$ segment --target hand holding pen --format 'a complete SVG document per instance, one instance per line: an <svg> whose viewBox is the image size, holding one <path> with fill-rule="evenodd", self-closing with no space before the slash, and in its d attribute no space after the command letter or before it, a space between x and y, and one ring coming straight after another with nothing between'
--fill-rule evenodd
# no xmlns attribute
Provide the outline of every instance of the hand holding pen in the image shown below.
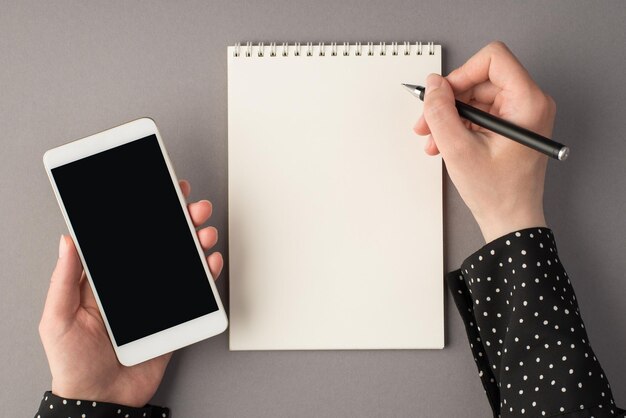
<svg viewBox="0 0 626 418"><path fill-rule="evenodd" d="M460 117L456 105L456 99L547 138L551 136L556 110L555 102L537 86L526 70L503 43L497 42L488 45L472 57L461 67L453 71L446 77L431 75L427 78L424 100L424 112L413 129L420 135L428 135L424 151L430 155L442 154L448 173L463 199L476 219L487 242L514 230L535 226L546 226L543 208L543 194L547 157L524 145L510 140Z"/></svg>
<svg viewBox="0 0 626 418"><path fill-rule="evenodd" d="M460 101L455 99L455 105L460 117L476 125L520 143L560 161L564 161L569 155L569 148L557 142L524 128ZM412 94L423 101L425 93L425 87L417 85L403 84Z"/></svg>

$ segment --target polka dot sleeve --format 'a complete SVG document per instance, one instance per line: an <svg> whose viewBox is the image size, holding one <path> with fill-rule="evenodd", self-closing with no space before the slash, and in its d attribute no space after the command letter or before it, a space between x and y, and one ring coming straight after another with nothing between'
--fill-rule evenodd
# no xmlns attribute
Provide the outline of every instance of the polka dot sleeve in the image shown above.
<svg viewBox="0 0 626 418"><path fill-rule="evenodd" d="M480 377L495 417L554 416L573 418L624 416L624 411L616 407L608 381L590 345L569 278L560 262L552 232L546 228L532 228L511 233L488 244L464 261L461 269L447 275L447 282L463 320Z"/></svg>
<svg viewBox="0 0 626 418"><path fill-rule="evenodd" d="M44 394L39 410L35 416L37 418L112 418L116 417L133 418L170 418L170 412L168 408L164 408L148 405L142 408L129 407L110 403L62 398L55 395L49 391Z"/></svg>

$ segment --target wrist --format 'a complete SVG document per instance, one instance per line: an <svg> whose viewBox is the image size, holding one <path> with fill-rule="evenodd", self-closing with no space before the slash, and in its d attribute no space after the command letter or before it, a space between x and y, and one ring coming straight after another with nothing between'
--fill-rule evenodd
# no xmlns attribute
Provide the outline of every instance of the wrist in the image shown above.
<svg viewBox="0 0 626 418"><path fill-rule="evenodd" d="M543 210L539 211L523 213L515 216L511 216L499 217L495 216L486 218L482 220L476 218L486 243L490 242L509 233L520 230L533 227L547 227Z"/></svg>

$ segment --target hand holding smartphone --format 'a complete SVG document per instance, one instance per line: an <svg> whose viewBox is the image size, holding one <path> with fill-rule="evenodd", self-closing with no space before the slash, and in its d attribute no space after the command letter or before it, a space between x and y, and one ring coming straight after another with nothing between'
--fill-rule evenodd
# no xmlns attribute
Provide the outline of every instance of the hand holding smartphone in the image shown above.
<svg viewBox="0 0 626 418"><path fill-rule="evenodd" d="M217 334L227 329L227 319L216 289L182 193L154 122L144 118L62 146L49 151L44 155L44 164L74 242L115 354L121 363L128 366L140 363Z"/></svg>

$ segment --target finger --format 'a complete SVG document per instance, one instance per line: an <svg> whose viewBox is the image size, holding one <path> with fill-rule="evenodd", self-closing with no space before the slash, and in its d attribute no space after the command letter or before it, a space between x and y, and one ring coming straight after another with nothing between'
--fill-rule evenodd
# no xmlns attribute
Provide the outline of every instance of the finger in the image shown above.
<svg viewBox="0 0 626 418"><path fill-rule="evenodd" d="M425 153L431 156L434 156L439 154L439 150L436 145L431 135L430 134L427 138L424 148Z"/></svg>
<svg viewBox="0 0 626 418"><path fill-rule="evenodd" d="M451 72L447 77L450 84L455 92L463 92L477 85L489 80L499 88L514 91L520 91L536 86L527 71L507 47L503 42L492 42L479 51L460 67Z"/></svg>
<svg viewBox="0 0 626 418"><path fill-rule="evenodd" d="M193 223L196 227L201 225L209 219L212 213L212 204L207 200L200 200L202 201L195 202L188 205L188 210L191 217Z"/></svg>
<svg viewBox="0 0 626 418"><path fill-rule="evenodd" d="M473 107L488 113L490 113L491 110L493 106L493 104L488 104L477 101L472 99L466 104L468 104Z"/></svg>
<svg viewBox="0 0 626 418"><path fill-rule="evenodd" d="M204 251L206 251L213 247L217 243L218 239L218 231L215 227L209 226L198 231L197 234L202 247Z"/></svg>
<svg viewBox="0 0 626 418"><path fill-rule="evenodd" d="M155 381L160 382L167 366L172 356L173 352L169 352L153 359L148 361L152 364L156 364L158 366L149 368L153 371L157 371L158 375L159 376L155 376Z"/></svg>
<svg viewBox="0 0 626 418"><path fill-rule="evenodd" d="M185 180L180 180L179 183L179 185L183 194L185 198L188 198L190 194L191 190L191 187L189 182Z"/></svg>
<svg viewBox="0 0 626 418"><path fill-rule="evenodd" d="M224 263L223 259L222 254L218 252L214 252L206 258L209 266L209 269L214 280L217 280L223 268Z"/></svg>
<svg viewBox="0 0 626 418"><path fill-rule="evenodd" d="M480 105L494 103L502 89L496 86L489 81L478 84L465 92L456 95L456 99L466 103L472 104L473 103L478 105L476 107L483 109L485 108ZM423 114L422 114L413 128L414 132L419 135L427 135L431 133L430 129L424 118Z"/></svg>
<svg viewBox="0 0 626 418"><path fill-rule="evenodd" d="M426 135L430 134L430 130L424 118L424 115L422 114L413 128L414 132L419 135Z"/></svg>
<svg viewBox="0 0 626 418"><path fill-rule="evenodd" d="M85 274L83 272L83 276L80 283L81 301L81 305L86 308L96 309L97 311L98 307L92 289L88 280L87 279Z"/></svg>
<svg viewBox="0 0 626 418"><path fill-rule="evenodd" d="M468 104L473 107L493 115L497 115L498 106L491 104L485 104L474 100L470 100ZM489 130L466 119L462 119L464 124L467 129L474 131L489 132Z"/></svg>
<svg viewBox="0 0 626 418"><path fill-rule="evenodd" d="M494 102L498 96L502 91L502 89L491 82L490 81L486 81L475 86L472 90L471 99L475 100L482 103L489 104Z"/></svg>
<svg viewBox="0 0 626 418"><path fill-rule="evenodd" d="M100 321L104 327L104 322L91 287L85 276L81 283L80 287L81 299L81 307L86 311L93 317Z"/></svg>
<svg viewBox="0 0 626 418"><path fill-rule="evenodd" d="M437 147L442 154L444 158L450 158L459 153L460 150L466 148L470 134L466 128L458 114L455 104L455 100L452 89L446 80L439 75L435 74L430 74L426 81L426 92L424 100L424 116Z"/></svg>
<svg viewBox="0 0 626 418"><path fill-rule="evenodd" d="M502 89L494 84L490 81L485 81L473 87L466 91L461 93L455 92L457 99L463 102L468 102L471 100L475 100L482 103L489 104L494 102L498 96L502 91Z"/></svg>
<svg viewBox="0 0 626 418"><path fill-rule="evenodd" d="M72 239L68 236L62 235L59 244L59 257L54 271L52 274L51 280L44 309L43 317L63 321L68 321L72 319L80 305L80 290L79 283L83 269Z"/></svg>

